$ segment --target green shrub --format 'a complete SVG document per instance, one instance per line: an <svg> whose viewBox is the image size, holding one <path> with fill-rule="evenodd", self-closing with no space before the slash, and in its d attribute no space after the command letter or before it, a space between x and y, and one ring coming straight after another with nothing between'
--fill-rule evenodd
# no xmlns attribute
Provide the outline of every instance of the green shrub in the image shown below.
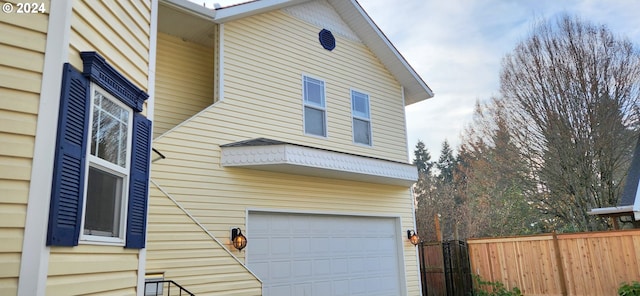
<svg viewBox="0 0 640 296"><path fill-rule="evenodd" d="M499 282L494 282L486 281L482 280L479 275L473 275L475 284L474 285L474 295L479 296L521 296L523 295L519 288L515 287L509 290L505 287L503 283ZM634 294L624 294L627 295L636 295Z"/></svg>
<svg viewBox="0 0 640 296"><path fill-rule="evenodd" d="M626 282L621 285L618 290L618 295L623 296L640 296L640 282L634 281L634 282L630 284L626 283Z"/></svg>

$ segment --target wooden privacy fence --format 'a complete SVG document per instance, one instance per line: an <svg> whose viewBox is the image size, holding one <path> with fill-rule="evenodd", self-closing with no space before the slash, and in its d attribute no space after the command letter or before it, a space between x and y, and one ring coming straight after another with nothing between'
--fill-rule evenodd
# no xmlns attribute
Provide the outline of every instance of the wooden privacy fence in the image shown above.
<svg viewBox="0 0 640 296"><path fill-rule="evenodd" d="M518 287L526 295L617 295L617 290L622 282L640 281L640 230L624 230L618 231L559 234L551 234L531 236L468 240L468 246L472 272L478 275L484 280L503 283L508 288Z"/></svg>

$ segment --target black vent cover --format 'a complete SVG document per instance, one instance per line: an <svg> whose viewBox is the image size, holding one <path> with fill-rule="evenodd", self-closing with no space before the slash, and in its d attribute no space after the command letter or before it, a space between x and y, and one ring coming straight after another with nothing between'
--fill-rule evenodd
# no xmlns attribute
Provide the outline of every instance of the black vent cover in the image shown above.
<svg viewBox="0 0 640 296"><path fill-rule="evenodd" d="M333 35L330 30L322 29L319 33L319 39L320 43L323 47L324 48L330 51L334 49L336 45L334 36Z"/></svg>

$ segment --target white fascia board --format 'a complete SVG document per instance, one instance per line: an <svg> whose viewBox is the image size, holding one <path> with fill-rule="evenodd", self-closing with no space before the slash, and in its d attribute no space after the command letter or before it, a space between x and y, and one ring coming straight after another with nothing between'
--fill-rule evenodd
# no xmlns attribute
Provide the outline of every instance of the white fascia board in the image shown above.
<svg viewBox="0 0 640 296"><path fill-rule="evenodd" d="M634 211L633 206L629 205L629 206L614 207L600 208L595 208L588 212L588 214L593 215L608 215L615 214L630 213Z"/></svg>
<svg viewBox="0 0 640 296"><path fill-rule="evenodd" d="M381 60L386 66L405 88L405 90L410 90L415 93L423 90L427 96L408 96L405 103L408 105L428 99L434 96L433 92L430 88L411 66L359 4L354 0L349 0L350 6L356 9L361 18L351 18L342 16L345 21L357 32L359 36ZM336 8L344 4L343 0L329 0ZM366 22L367 26L357 23L359 22ZM344 10L337 8L339 14Z"/></svg>
<svg viewBox="0 0 640 296"><path fill-rule="evenodd" d="M311 0L262 0L260 1L256 1L225 7L218 9L215 19L215 23L222 23L266 12L310 1Z"/></svg>
<svg viewBox="0 0 640 296"><path fill-rule="evenodd" d="M160 3L162 3L193 15L195 15L208 20L213 20L216 16L216 10L207 8L203 6L190 2L186 0L160 0Z"/></svg>
<svg viewBox="0 0 640 296"><path fill-rule="evenodd" d="M391 161L308 147L289 144L278 144L274 145L222 147L221 158L221 166L226 167L241 167L274 172L357 181L402 186L410 186L417 181L418 175L416 167L410 164Z"/></svg>

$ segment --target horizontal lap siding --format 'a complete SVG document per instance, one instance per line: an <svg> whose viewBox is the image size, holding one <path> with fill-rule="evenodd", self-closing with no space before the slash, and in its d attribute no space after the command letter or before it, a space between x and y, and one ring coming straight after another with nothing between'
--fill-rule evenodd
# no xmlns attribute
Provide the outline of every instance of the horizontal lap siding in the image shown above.
<svg viewBox="0 0 640 296"><path fill-rule="evenodd" d="M154 137L158 136L194 115L213 103L214 92L214 49L205 47L194 43L184 41L180 38L159 32L157 50L155 115L154 128Z"/></svg>
<svg viewBox="0 0 640 296"><path fill-rule="evenodd" d="M372 53L361 43L336 35L336 48L332 51L324 50L318 41L318 32L322 29L278 11L243 19L225 24L224 29L224 88L226 104L219 107L229 109L220 120L229 121L242 135L241 139L256 137L273 137L282 140L397 161L407 161L407 143L405 137L404 107L399 84ZM302 75L308 75L325 81L328 125L328 139L306 136L303 132ZM353 145L350 89L367 93L370 99L373 147Z"/></svg>
<svg viewBox="0 0 640 296"><path fill-rule="evenodd" d="M148 59L150 28L150 1L74 1L71 19L71 32L69 58L70 63L79 70L83 68L79 52L84 51L96 51L106 59L117 70L138 87L147 91L148 79ZM78 294L105 295L132 295L136 293L138 265L138 250L131 250L118 246L82 245L72 248L51 248L47 284L47 295L74 295Z"/></svg>
<svg viewBox="0 0 640 296"><path fill-rule="evenodd" d="M148 224L149 222L147 241L147 273L163 273L166 279L175 281L193 293L200 295L206 295L217 294L226 292L230 295L261 295L261 283L235 260L201 228L180 209L165 195L152 185Z"/></svg>
<svg viewBox="0 0 640 296"><path fill-rule="evenodd" d="M29 14L3 13L0 21L0 91L0 151L0 295L16 295L17 286L24 233L24 227L29 190L39 100L44 59L45 43L47 33L49 2L44 1L48 13ZM7 1L0 1L1 5Z"/></svg>
<svg viewBox="0 0 640 296"><path fill-rule="evenodd" d="M71 23L71 46L69 54L69 61L78 69L82 69L82 61L78 52L87 51L96 51L100 54L117 70L141 89L147 90L149 61L150 13L150 1L74 1Z"/></svg>
<svg viewBox="0 0 640 296"><path fill-rule="evenodd" d="M151 178L170 195L213 235L243 261L245 252L236 252L229 244L229 229L236 226L245 230L247 209L270 209L311 213L379 215L400 216L402 230L413 228L412 201L409 188L368 183L267 172L238 168L221 168L219 145L259 137L271 138L334 150L403 162L407 161L403 104L399 85L364 45L337 36L337 47L332 53L321 48L317 40L320 29L278 11L228 23L224 27L224 95L224 99L155 140L153 145L167 158L153 162ZM164 272L167 279L179 278L190 289L215 290L219 287L236 284L238 274L231 272L227 278L216 277L216 271L230 268L224 261L232 258L215 249L214 241L207 237L158 190L152 189L147 267L149 272ZM329 138L323 139L303 135L302 106L302 74L324 79L326 83ZM370 94L374 146L370 148L352 144L350 94L351 88ZM403 239L408 293L415 296L419 293L418 272L415 247ZM168 67L157 76L183 77L187 71L178 67ZM158 92L157 102L169 100L172 94ZM249 251L251 247L251 234L247 233ZM156 110L156 122L161 120ZM199 96L209 95L201 90ZM197 280L189 281L197 273Z"/></svg>
<svg viewBox="0 0 640 296"><path fill-rule="evenodd" d="M348 214L401 215L402 230L413 228L413 217L411 213L411 197L407 188L349 181L267 172L238 168L221 168L219 164L219 149L217 144L226 141L217 137L216 129L222 127L212 122L210 129L194 129L189 122L159 140L154 144L167 158L153 164L152 179L157 182L183 206L192 215L217 238L226 243L228 248L234 250L229 245L229 229L234 226L245 229L246 213L247 209L272 209L319 213ZM171 216L166 210L157 210L158 216L150 215L150 225L165 224L162 231L179 234L175 237L164 234L165 239L172 239L172 245L176 248L188 246L193 239L180 236L190 236L185 225L175 223L179 217ZM418 276L415 255L415 246L405 243L405 264L410 291L417 292L419 286L417 280ZM160 246L150 243L149 254L155 253ZM152 208L162 201L153 199ZM247 232L250 250L251 233ZM236 253L238 257L243 257L245 253ZM195 132L201 136L192 136Z"/></svg>
<svg viewBox="0 0 640 296"><path fill-rule="evenodd" d="M136 293L138 259L138 250L125 249L121 247L113 247L89 245L80 245L74 248L60 247L51 248L51 254L49 260L49 267L46 292L47 295L78 295L120 292L123 295L132 295Z"/></svg>

